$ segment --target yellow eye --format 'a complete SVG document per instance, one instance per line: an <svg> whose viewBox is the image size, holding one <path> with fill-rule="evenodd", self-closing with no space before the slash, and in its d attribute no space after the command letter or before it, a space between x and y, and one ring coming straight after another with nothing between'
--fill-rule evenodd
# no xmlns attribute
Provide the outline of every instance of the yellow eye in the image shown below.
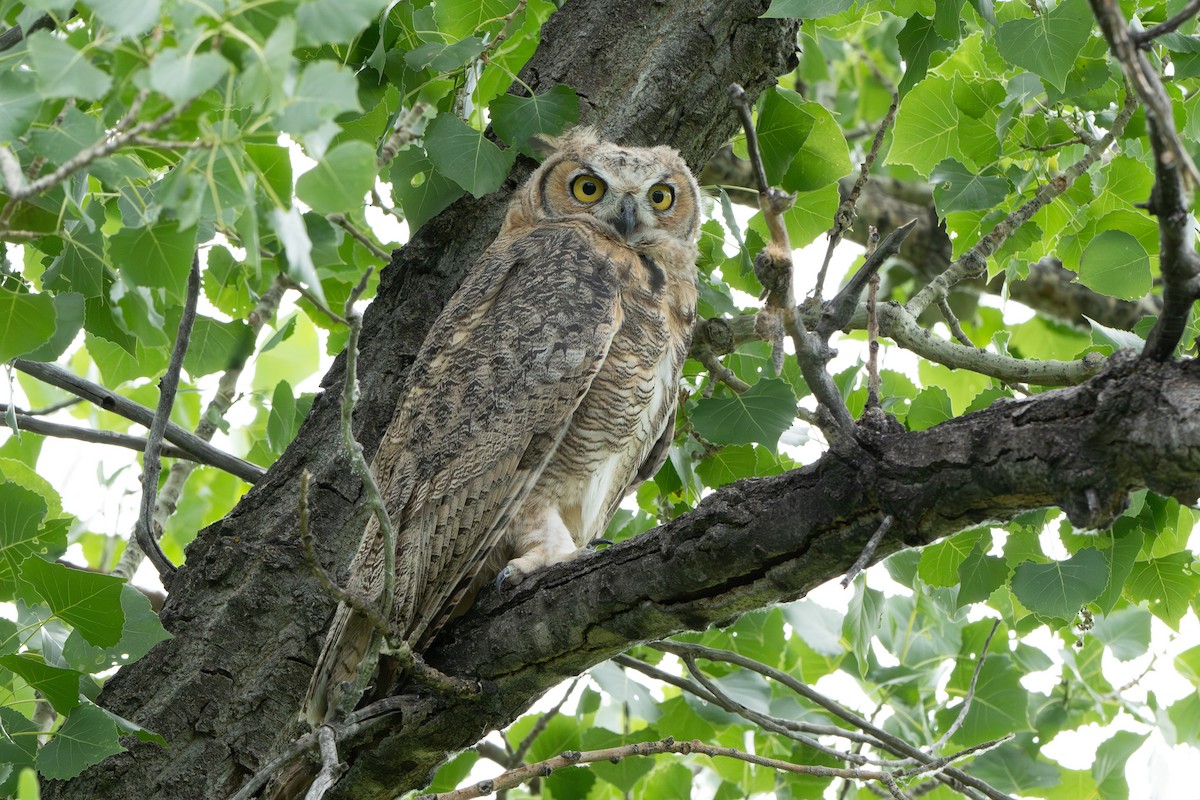
<svg viewBox="0 0 1200 800"><path fill-rule="evenodd" d="M673 189L669 185L660 183L652 186L647 195L651 205L655 210L664 211L668 209L673 205L674 197Z"/></svg>
<svg viewBox="0 0 1200 800"><path fill-rule="evenodd" d="M571 182L571 190L575 199L583 203L594 203L601 199L606 190L606 184L596 176L584 174L577 177Z"/></svg>

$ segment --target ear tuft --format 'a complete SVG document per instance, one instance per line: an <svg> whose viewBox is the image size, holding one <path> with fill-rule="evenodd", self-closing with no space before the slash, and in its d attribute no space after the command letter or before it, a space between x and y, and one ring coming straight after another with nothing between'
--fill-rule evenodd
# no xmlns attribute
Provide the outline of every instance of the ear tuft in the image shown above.
<svg viewBox="0 0 1200 800"><path fill-rule="evenodd" d="M600 137L596 129L591 126L575 126L558 135L536 134L530 140L533 147L541 156L545 157L560 151L578 150L590 147L600 142Z"/></svg>

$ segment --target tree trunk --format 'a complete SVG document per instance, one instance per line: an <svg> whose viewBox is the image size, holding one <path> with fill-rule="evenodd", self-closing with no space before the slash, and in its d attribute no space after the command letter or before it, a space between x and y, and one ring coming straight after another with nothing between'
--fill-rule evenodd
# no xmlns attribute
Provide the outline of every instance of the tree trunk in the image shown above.
<svg viewBox="0 0 1200 800"><path fill-rule="evenodd" d="M175 637L108 682L100 703L166 737L169 749L128 739L129 752L103 762L70 782L46 782L45 798L226 798L295 732L295 722L333 604L317 584L298 544L297 485L303 469L313 474L309 506L323 561L342 577L361 536L362 519L356 515L361 489L341 452L337 421L343 359L338 360L323 381L324 389L294 442L268 473L226 518L202 531L188 549L187 561L171 582L162 620ZM546 23L539 48L521 77L537 93L563 82L581 96L580 122L596 126L604 137L641 145L664 143L676 146L697 169L737 128L725 89L736 80L754 97L795 65L796 22L757 19L769 4L764 0L571 0ZM421 228L382 274L378 297L370 306L364 324L356 434L371 458L397 403L404 375L428 328L473 261L496 235L511 191L531 171L532 163L520 160L502 189L481 199L464 198ZM483 714L467 725L462 713L445 715L443 732L404 756L405 765L379 766L379 759L341 781L343 796L388 796L419 784L447 750L472 744L463 732L485 730L496 716ZM518 713L515 697L507 701L510 714ZM384 772L397 776L384 791Z"/></svg>

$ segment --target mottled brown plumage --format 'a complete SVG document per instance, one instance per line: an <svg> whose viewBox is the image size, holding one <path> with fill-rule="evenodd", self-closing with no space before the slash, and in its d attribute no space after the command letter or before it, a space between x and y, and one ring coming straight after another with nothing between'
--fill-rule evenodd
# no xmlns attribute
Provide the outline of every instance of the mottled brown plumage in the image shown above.
<svg viewBox="0 0 1200 800"><path fill-rule="evenodd" d="M420 651L437 632L471 586L494 576L513 584L537 568L568 559L601 535L625 492L658 469L671 436L678 379L689 341L696 297L694 267L699 221L699 191L685 163L671 148L627 148L599 141L589 129L577 129L553 143L557 148L516 194L501 231L432 327L409 374L407 390L372 464L397 532L395 590L390 630ZM368 621L344 604L337 609L309 689L305 711L314 724L330 719L342 703L343 682L353 682L372 633ZM377 603L384 584L380 534L373 518L352 564L348 589L368 603Z"/></svg>

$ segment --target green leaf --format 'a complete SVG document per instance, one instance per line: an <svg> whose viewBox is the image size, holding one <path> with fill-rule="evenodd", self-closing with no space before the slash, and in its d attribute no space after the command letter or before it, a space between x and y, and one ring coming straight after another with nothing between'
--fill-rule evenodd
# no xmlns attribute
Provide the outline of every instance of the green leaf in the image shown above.
<svg viewBox="0 0 1200 800"><path fill-rule="evenodd" d="M159 19L161 0L89 0L88 5L103 23L113 29L119 38L133 37L148 31Z"/></svg>
<svg viewBox="0 0 1200 800"><path fill-rule="evenodd" d="M196 227L179 231L177 222L165 221L139 228L124 228L109 238L109 248L113 263L133 286L164 287L173 298L182 299L185 293L187 280L195 254L197 234Z"/></svg>
<svg viewBox="0 0 1200 800"><path fill-rule="evenodd" d="M991 546L991 534L985 530L972 529L958 533L940 542L922 548L918 572L921 579L928 585L945 587L957 585L959 581L959 567L973 550L984 550Z"/></svg>
<svg viewBox="0 0 1200 800"><path fill-rule="evenodd" d="M293 134L303 134L316 129L333 120L342 113L361 111L355 78L350 70L331 61L322 59L309 63L298 78L294 88L277 117L277 123L282 131Z"/></svg>
<svg viewBox="0 0 1200 800"><path fill-rule="evenodd" d="M46 31L38 31L27 37L26 42L33 64L37 85L44 97L65 98L71 97L93 101L99 100L108 92L112 78L91 63L85 55L63 40Z"/></svg>
<svg viewBox="0 0 1200 800"><path fill-rule="evenodd" d="M109 669L114 666L123 666L141 658L157 643L170 638L152 608L146 596L132 586L126 584L121 587L120 608L124 616L119 642L107 647L98 647L88 644L79 630L72 631L63 646L63 657L72 667L89 672L95 672Z"/></svg>
<svg viewBox="0 0 1200 800"><path fill-rule="evenodd" d="M54 302L49 294L35 294L14 292L0 286L0 364L48 344L56 330Z"/></svg>
<svg viewBox="0 0 1200 800"><path fill-rule="evenodd" d="M177 104L185 103L212 87L228 73L230 64L217 52L198 53L189 48L169 48L156 55L149 73L150 86Z"/></svg>
<svg viewBox="0 0 1200 800"><path fill-rule="evenodd" d="M909 17L904 27L896 37L899 52L905 63L905 73L898 87L901 97L905 94L925 76L932 53L946 49L953 43L940 35L935 29L935 22L917 13Z"/></svg>
<svg viewBox="0 0 1200 800"><path fill-rule="evenodd" d="M1126 300L1136 300L1142 298L1151 288L1152 280L1148 253L1138 240L1125 231L1109 230L1101 233L1091 240L1084 250L1078 277L1080 283L1100 293Z"/></svg>
<svg viewBox="0 0 1200 800"><path fill-rule="evenodd" d="M39 493L9 481L0 482L0 599L12 599L20 564L28 558L47 549L47 543L40 538L40 524L47 511L47 502Z"/></svg>
<svg viewBox="0 0 1200 800"><path fill-rule="evenodd" d="M1033 612L1043 615L1068 620L1073 619L1082 607L1096 598L1104 591L1108 581L1107 564L1103 555L1097 549L1090 547L1081 550L1065 561L1040 564L1025 562L1016 567L1012 581L1012 589L1018 600Z"/></svg>
<svg viewBox="0 0 1200 800"><path fill-rule="evenodd" d="M802 146L798 147L787 171L781 180L782 187L787 191L810 192L832 185L852 171L848 148L843 132L831 113L817 102L807 102L798 109L812 118L812 124Z"/></svg>
<svg viewBox="0 0 1200 800"><path fill-rule="evenodd" d="M435 169L432 163L419 148L409 147L399 152L393 161L390 175L395 199L401 205L412 232L463 195L463 188Z"/></svg>
<svg viewBox="0 0 1200 800"><path fill-rule="evenodd" d="M929 179L936 184L934 188L934 200L940 215L955 211L988 210L1000 204L1011 190L1011 186L1005 177L987 177L974 174L958 161L951 158L940 162L933 170Z"/></svg>
<svg viewBox="0 0 1200 800"><path fill-rule="evenodd" d="M72 343L83 326L85 310L85 298L81 294L70 292L53 295L53 300L55 319L55 331L49 340L41 346L25 354L23 358L32 361L51 362L58 359Z"/></svg>
<svg viewBox="0 0 1200 800"><path fill-rule="evenodd" d="M975 759L971 765L971 775L1004 792L1028 796L1038 796L1042 793L1034 790L1055 785L1059 782L1059 770L1056 766L1036 759L1020 745L1018 740L1005 743Z"/></svg>
<svg viewBox="0 0 1200 800"><path fill-rule="evenodd" d="M978 543L958 567L959 583L957 602L960 607L985 600L998 588L1004 584L1008 577L1009 567L1003 558L986 555Z"/></svg>
<svg viewBox="0 0 1200 800"><path fill-rule="evenodd" d="M193 378L242 366L253 351L254 345L254 334L248 325L240 320L222 322L199 314L195 319L188 350L185 355L184 366Z"/></svg>
<svg viewBox="0 0 1200 800"><path fill-rule="evenodd" d="M486 25L492 28L498 28L503 18L517 7L517 0L442 0L434 5L434 17L440 30L456 38L460 38L475 32Z"/></svg>
<svg viewBox="0 0 1200 800"><path fill-rule="evenodd" d="M1084 0L1064 0L1052 10L1029 19L1012 20L1000 26L997 47L1001 55L1011 63L1035 73L1053 84L1060 92L1065 91L1067 77L1092 31L1094 20Z"/></svg>
<svg viewBox="0 0 1200 800"><path fill-rule="evenodd" d="M91 644L102 647L114 645L120 640L122 627L125 620L121 605L121 590L125 580L106 575L86 572L59 564L51 564L39 558L29 558L22 565L21 579L29 584L57 617L72 625Z"/></svg>
<svg viewBox="0 0 1200 800"><path fill-rule="evenodd" d="M542 94L525 97L509 94L504 94L496 98L489 107L492 124L497 134L519 151L528 155L534 155L536 151L532 144L533 137L540 135L551 135L559 133L578 120L579 100L574 90L564 84L557 84Z"/></svg>
<svg viewBox="0 0 1200 800"><path fill-rule="evenodd" d="M37 736L40 732L39 726L12 708L0 706L0 730L4 731L0 738L0 764L12 765L17 770L34 766L38 744ZM0 792L9 795L14 790L16 783L16 774L0 781Z"/></svg>
<svg viewBox="0 0 1200 800"><path fill-rule="evenodd" d="M1187 612L1190 603L1200 590L1200 577L1192 569L1192 554L1186 551L1135 564L1126 585L1128 596L1135 601L1145 601L1153 614L1163 620L1174 630L1178 630L1179 622Z"/></svg>
<svg viewBox="0 0 1200 800"><path fill-rule="evenodd" d="M477 57L486 46L484 40L474 35L454 42L433 42L427 43L405 54L404 60L407 65L416 70L431 68L438 72L449 72L465 65Z"/></svg>
<svg viewBox="0 0 1200 800"><path fill-rule="evenodd" d="M267 433L268 443L274 453L282 453L294 436L294 420L296 405L292 387L287 381L280 381L276 386L272 396L271 409L267 422Z"/></svg>
<svg viewBox="0 0 1200 800"><path fill-rule="evenodd" d="M717 444L744 444L757 443L774 450L780 435L792 425L796 412L796 401L792 390L785 380L775 378L763 378L744 393L726 398L701 398L691 414L692 424L700 435Z"/></svg>
<svg viewBox="0 0 1200 800"><path fill-rule="evenodd" d="M82 676L81 672L51 666L27 654L0 656L0 667L7 669L24 679L27 683L45 696L59 713L68 713L80 703L79 681Z"/></svg>
<svg viewBox="0 0 1200 800"><path fill-rule="evenodd" d="M473 128L454 115L442 113L435 119L426 130L425 143L430 160L438 170L475 196L480 197L497 189L506 177L515 157L515 150L502 151L493 143L487 140L480 131Z"/></svg>
<svg viewBox="0 0 1200 800"><path fill-rule="evenodd" d="M763 105L757 121L756 128L763 165L768 182L772 185L779 185L788 171L799 149L803 147L815 124L815 117L804 108L807 104L797 92L780 87L776 87L764 93Z"/></svg>
<svg viewBox="0 0 1200 800"><path fill-rule="evenodd" d="M940 386L929 386L921 391L912 401L906 419L906 423L910 430L917 431L925 430L953 417L953 411L950 398L945 389Z"/></svg>
<svg viewBox="0 0 1200 800"><path fill-rule="evenodd" d="M44 97L35 85L36 80L33 74L17 71L0 71L0 143L11 142L24 134L37 115Z"/></svg>
<svg viewBox="0 0 1200 800"><path fill-rule="evenodd" d="M52 128L34 131L31 136L31 150L55 164L61 164L78 154L86 148L96 145L104 136L103 123L98 117L83 113L74 107L69 107L60 115L61 123Z"/></svg>
<svg viewBox="0 0 1200 800"><path fill-rule="evenodd" d="M865 665L871 649L871 642L880 628L884 598L882 592L867 587L864 576L854 581L854 595L851 599L843 623L842 631L860 665Z"/></svg>
<svg viewBox="0 0 1200 800"><path fill-rule="evenodd" d="M77 776L88 767L125 750L119 743L117 726L100 708L87 703L75 709L51 741L39 750L37 757L38 771L46 778L57 780L68 780Z"/></svg>
<svg viewBox="0 0 1200 800"><path fill-rule="evenodd" d="M365 142L355 140L342 143L329 150L313 169L300 176L296 184L296 196L321 215L348 211L365 206L365 195L373 188L377 174L376 158L374 148Z"/></svg>
<svg viewBox="0 0 1200 800"><path fill-rule="evenodd" d="M300 43L306 45L340 44L350 42L372 23L389 4L386 0L313 0L300 4L295 11Z"/></svg>
<svg viewBox="0 0 1200 800"><path fill-rule="evenodd" d="M1151 632L1151 614L1146 609L1139 606L1128 606L1107 615L1095 623L1092 634L1105 644L1116 658L1121 661L1128 661L1145 653L1149 647ZM1200 674L1196 674L1193 683L1200 682Z"/></svg>
<svg viewBox="0 0 1200 800"><path fill-rule="evenodd" d="M1138 734L1127 731L1117 731L1113 736L1099 745L1091 769L1092 776L1096 781L1102 800L1129 800L1129 787L1125 777L1125 767L1128 760L1145 742L1150 734Z"/></svg>
<svg viewBox="0 0 1200 800"><path fill-rule="evenodd" d="M1019 684L1024 673L1012 665L1011 658L994 650L988 654L980 671L975 694L962 727L954 737L954 741L962 743L987 741L1013 733L1030 730L1027 712L1030 694ZM964 698L976 663L971 658L959 658L946 691L952 697ZM943 730L960 712L959 706L950 706L937 713L937 721Z"/></svg>
<svg viewBox="0 0 1200 800"><path fill-rule="evenodd" d="M327 305L320 279L312 260L312 242L299 209L294 206L285 211L273 208L270 215L271 225L284 248L286 259L286 272L292 279L305 286L317 299L323 305Z"/></svg>
<svg viewBox="0 0 1200 800"><path fill-rule="evenodd" d="M806 20L815 20L823 17L841 13L847 10L854 4L854 0L773 0L768 10L762 17L767 18L796 18Z"/></svg>
<svg viewBox="0 0 1200 800"><path fill-rule="evenodd" d="M950 80L936 75L929 75L912 89L901 101L897 114L889 160L895 163L912 165L922 177L929 175L934 167L946 159L959 156L959 112L953 101L953 86Z"/></svg>

